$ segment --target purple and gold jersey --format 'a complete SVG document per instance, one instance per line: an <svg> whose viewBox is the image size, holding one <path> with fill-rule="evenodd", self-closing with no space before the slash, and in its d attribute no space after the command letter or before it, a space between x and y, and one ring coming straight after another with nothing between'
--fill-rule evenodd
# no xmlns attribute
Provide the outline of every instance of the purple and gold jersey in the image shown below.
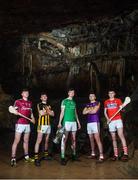
<svg viewBox="0 0 138 180"><path fill-rule="evenodd" d="M94 114L89 114L91 113L87 114L87 123L97 122L101 121L99 119L99 110ZM90 103L86 104L86 108L93 108L99 104L99 102L97 101L93 103Z"/></svg>

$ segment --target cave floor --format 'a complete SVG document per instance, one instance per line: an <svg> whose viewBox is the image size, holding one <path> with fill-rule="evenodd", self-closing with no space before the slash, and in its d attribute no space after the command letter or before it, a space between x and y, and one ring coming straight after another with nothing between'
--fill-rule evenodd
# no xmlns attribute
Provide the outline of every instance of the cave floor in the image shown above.
<svg viewBox="0 0 138 180"><path fill-rule="evenodd" d="M69 159L66 166L64 166L60 165L60 157L59 153L55 153L55 155L53 155L53 160L49 161L41 161L41 165L40 167L36 167L33 163L28 163L24 162L23 158L21 158L23 154L22 143L19 143L19 145L17 151L17 159L21 159L17 161L17 167L11 167L10 165L10 161L11 147L13 142L14 134L13 132L3 131L3 133L1 129L0 140L0 179L95 179L99 178L106 179L128 179L137 178L138 180L138 149L135 150L134 157L132 158L127 162L118 161L114 162L109 159L106 160L102 163L96 163L96 160L90 159L89 160L85 154L80 155L79 160L81 161L77 161L73 162Z"/></svg>
<svg viewBox="0 0 138 180"><path fill-rule="evenodd" d="M118 179L125 178L123 179L132 178L138 178L138 149L135 153L133 159L132 159L127 162L123 162L119 161L113 162L109 160L109 159L104 162L99 164L100 163L97 164L95 160L89 159L84 155L80 156L80 161L73 162L69 160L66 166L62 166L60 165L59 154L55 155L53 160L49 161L42 161L40 167L36 167L33 163L25 163L23 159L17 162L17 166L15 167L11 167L10 164L10 151L6 151L2 148L0 148L0 178L7 179L21 179L19 178L26 179L78 179L93 179L97 178L110 179Z"/></svg>

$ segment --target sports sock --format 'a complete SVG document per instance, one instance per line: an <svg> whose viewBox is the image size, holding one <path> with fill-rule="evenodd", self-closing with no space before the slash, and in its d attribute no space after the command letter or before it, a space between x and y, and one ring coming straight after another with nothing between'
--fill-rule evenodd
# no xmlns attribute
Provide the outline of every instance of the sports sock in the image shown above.
<svg viewBox="0 0 138 180"><path fill-rule="evenodd" d="M16 160L16 157L14 156L12 156L11 159Z"/></svg>
<svg viewBox="0 0 138 180"><path fill-rule="evenodd" d="M29 159L29 155L27 154L25 154L24 157L25 159Z"/></svg>
<svg viewBox="0 0 138 180"><path fill-rule="evenodd" d="M103 154L100 154L100 158L103 159L104 159L104 158Z"/></svg>
<svg viewBox="0 0 138 180"><path fill-rule="evenodd" d="M114 149L114 156L118 157L118 148L116 146Z"/></svg>
<svg viewBox="0 0 138 180"><path fill-rule="evenodd" d="M61 158L65 158L65 154L63 153L61 153Z"/></svg>
<svg viewBox="0 0 138 180"><path fill-rule="evenodd" d="M77 150L73 149L73 155L76 155L76 151Z"/></svg>
<svg viewBox="0 0 138 180"><path fill-rule="evenodd" d="M91 156L95 156L95 152L93 150L91 153Z"/></svg>
<svg viewBox="0 0 138 180"><path fill-rule="evenodd" d="M38 158L38 153L35 153L34 157L36 161Z"/></svg>
<svg viewBox="0 0 138 180"><path fill-rule="evenodd" d="M124 155L128 155L128 150L127 146L125 146L123 147Z"/></svg>
<svg viewBox="0 0 138 180"><path fill-rule="evenodd" d="M45 150L44 152L44 156L48 156L48 150Z"/></svg>

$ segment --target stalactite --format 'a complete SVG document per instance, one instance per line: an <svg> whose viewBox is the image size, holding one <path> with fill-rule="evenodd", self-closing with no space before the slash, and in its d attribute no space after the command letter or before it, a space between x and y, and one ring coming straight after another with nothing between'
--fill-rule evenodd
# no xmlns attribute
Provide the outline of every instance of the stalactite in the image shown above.
<svg viewBox="0 0 138 180"><path fill-rule="evenodd" d="M120 43L120 39L118 39L117 44L117 55L119 53Z"/></svg>
<svg viewBox="0 0 138 180"><path fill-rule="evenodd" d="M32 54L30 54L29 63L29 74L31 77L32 71L32 62L33 64L32 60L33 62L32 58Z"/></svg>
<svg viewBox="0 0 138 180"><path fill-rule="evenodd" d="M118 62L116 69L116 73L119 74L119 79L120 85L121 87L123 83L123 79L125 71L125 59L121 58Z"/></svg>
<svg viewBox="0 0 138 180"><path fill-rule="evenodd" d="M41 41L39 39L38 44L38 49L41 50Z"/></svg>
<svg viewBox="0 0 138 180"><path fill-rule="evenodd" d="M106 60L107 61L103 61L102 66L102 70L103 68L102 72L106 74L108 72L108 68L110 65L110 61Z"/></svg>
<svg viewBox="0 0 138 180"><path fill-rule="evenodd" d="M67 89L70 85L72 80L75 76L76 75L80 74L79 73L79 69L80 67L76 65L72 64L70 67L67 80Z"/></svg>
<svg viewBox="0 0 138 180"><path fill-rule="evenodd" d="M116 60L112 62L110 60L110 66L112 66L108 68L111 69L110 75L112 76L113 75L117 73L117 67L121 65L119 64L118 63Z"/></svg>
<svg viewBox="0 0 138 180"><path fill-rule="evenodd" d="M93 90L97 91L95 92L99 94L100 90L100 86L99 77L98 78L99 73L100 73L97 65L96 62L92 62L90 65L89 69L90 81L90 90L95 91ZM95 85L95 89L94 86L94 84ZM95 84L94 83L95 81Z"/></svg>
<svg viewBox="0 0 138 180"><path fill-rule="evenodd" d="M115 75L118 76L119 76L119 83L121 87L123 83L123 78L125 75L125 59L122 58L122 57L119 59L117 59L113 61L111 60L102 60L98 61L100 62L96 61L96 64L100 72L104 74L108 74L110 78L111 77ZM97 80L96 82L98 82ZM109 83L110 85L110 82Z"/></svg>
<svg viewBox="0 0 138 180"><path fill-rule="evenodd" d="M119 84L121 87L122 81L122 66L121 68L122 64L121 62L120 62L116 64L116 67L115 71L117 75L118 73L119 77Z"/></svg>
<svg viewBox="0 0 138 180"><path fill-rule="evenodd" d="M25 62L25 45L22 41L22 74L24 74Z"/></svg>
<svg viewBox="0 0 138 180"><path fill-rule="evenodd" d="M90 65L90 71L89 69L90 75L90 89L92 92L93 88L93 67L94 66Z"/></svg>
<svg viewBox="0 0 138 180"><path fill-rule="evenodd" d="M130 34L130 32L128 32L126 37L125 44L125 51L129 50L128 49L128 45Z"/></svg>
<svg viewBox="0 0 138 180"><path fill-rule="evenodd" d="M131 36L131 40L129 41L131 41L130 46L131 51L134 52L135 47L134 42L134 38L135 37Z"/></svg>

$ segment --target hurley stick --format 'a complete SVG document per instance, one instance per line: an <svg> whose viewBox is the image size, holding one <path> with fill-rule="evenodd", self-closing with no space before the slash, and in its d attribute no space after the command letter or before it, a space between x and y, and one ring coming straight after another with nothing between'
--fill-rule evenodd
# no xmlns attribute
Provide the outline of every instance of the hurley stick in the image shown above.
<svg viewBox="0 0 138 180"><path fill-rule="evenodd" d="M107 123L108 125L112 120L122 109L123 108L128 104L131 102L131 98L130 97L126 97L123 104L121 106L115 114L111 117Z"/></svg>
<svg viewBox="0 0 138 180"><path fill-rule="evenodd" d="M10 113L21 116L22 117L30 121L35 124L33 120L25 116L17 111L14 106L9 106L9 108L8 108Z"/></svg>

